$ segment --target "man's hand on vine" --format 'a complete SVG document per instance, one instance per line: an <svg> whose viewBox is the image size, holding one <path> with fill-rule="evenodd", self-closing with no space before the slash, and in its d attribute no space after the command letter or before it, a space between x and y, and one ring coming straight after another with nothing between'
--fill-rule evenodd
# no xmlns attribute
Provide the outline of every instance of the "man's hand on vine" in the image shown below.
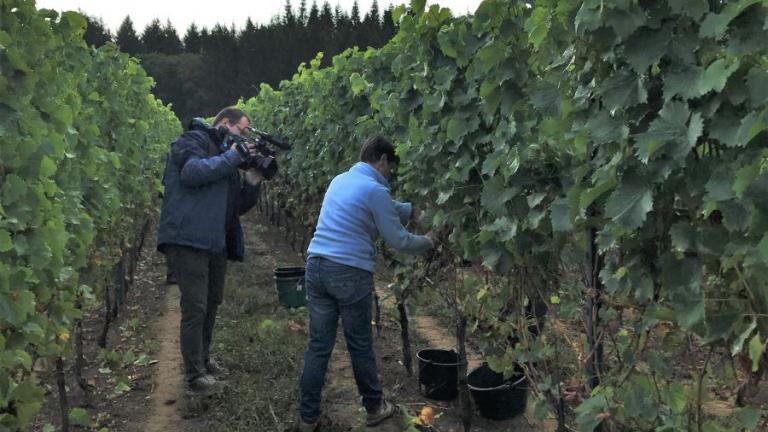
<svg viewBox="0 0 768 432"><path fill-rule="evenodd" d="M411 218L416 225L421 227L425 226L428 222L430 218L427 212L414 207L412 211Z"/></svg>
<svg viewBox="0 0 768 432"><path fill-rule="evenodd" d="M430 240L432 244L432 250L434 250L438 245L438 238L435 232L431 231L427 233L424 236Z"/></svg>

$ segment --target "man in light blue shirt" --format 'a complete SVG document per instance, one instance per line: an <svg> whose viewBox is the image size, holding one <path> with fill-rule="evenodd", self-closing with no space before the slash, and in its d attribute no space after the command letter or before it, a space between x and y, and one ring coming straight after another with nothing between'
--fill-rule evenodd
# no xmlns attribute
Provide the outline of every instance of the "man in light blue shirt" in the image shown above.
<svg viewBox="0 0 768 432"><path fill-rule="evenodd" d="M306 281L310 326L310 333L300 385L301 391L299 431L316 431L320 414L321 394L330 357L335 341L338 318L341 318L357 386L367 413L367 426L374 426L395 414L395 406L383 398L374 351L371 325L372 311L373 275L376 257L375 241L379 236L390 246L401 252L420 254L433 248L433 241L430 237L411 234L402 225L410 219L420 219L424 214L407 203L401 203L392 199L388 182L399 163L392 144L382 137L373 137L363 145L360 160L350 170L335 177L330 184L324 198L316 230L308 249Z"/></svg>

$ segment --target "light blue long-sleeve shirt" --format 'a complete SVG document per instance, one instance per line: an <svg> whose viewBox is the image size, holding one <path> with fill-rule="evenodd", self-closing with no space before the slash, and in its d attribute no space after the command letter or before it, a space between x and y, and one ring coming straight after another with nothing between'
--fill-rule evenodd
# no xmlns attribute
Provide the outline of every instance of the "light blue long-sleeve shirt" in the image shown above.
<svg viewBox="0 0 768 432"><path fill-rule="evenodd" d="M392 199L388 182L379 172L368 163L358 162L348 171L337 176L332 180L324 197L316 230L308 248L308 255L323 257L337 263L373 272L375 268L376 249L374 242L379 235L390 246L401 252L413 254L420 254L432 248L432 243L429 238L409 233L402 224L410 218L412 210L412 204L399 202Z"/></svg>

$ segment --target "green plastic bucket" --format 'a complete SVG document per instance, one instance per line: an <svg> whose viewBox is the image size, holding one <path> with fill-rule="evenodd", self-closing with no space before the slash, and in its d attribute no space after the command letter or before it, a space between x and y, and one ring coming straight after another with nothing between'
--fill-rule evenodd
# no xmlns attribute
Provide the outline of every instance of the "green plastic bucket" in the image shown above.
<svg viewBox="0 0 768 432"><path fill-rule="evenodd" d="M306 291L304 281L305 270L304 267L278 267L273 272L278 299L281 305L288 308L296 308L306 305Z"/></svg>

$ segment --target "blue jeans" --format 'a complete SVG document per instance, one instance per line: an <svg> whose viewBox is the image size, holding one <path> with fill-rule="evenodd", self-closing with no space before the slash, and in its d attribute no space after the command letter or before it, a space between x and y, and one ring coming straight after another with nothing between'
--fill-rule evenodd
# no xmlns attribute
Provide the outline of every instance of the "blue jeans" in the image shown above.
<svg viewBox="0 0 768 432"><path fill-rule="evenodd" d="M307 263L305 275L309 315L309 341L305 352L304 367L300 382L300 413L303 420L309 424L319 419L322 389L324 385L328 364L335 342L338 320L340 316L351 359L354 376L363 405L369 412L379 407L382 397L382 392L374 353L371 321L372 311L373 273L364 270L335 263L324 258L310 257Z"/></svg>

